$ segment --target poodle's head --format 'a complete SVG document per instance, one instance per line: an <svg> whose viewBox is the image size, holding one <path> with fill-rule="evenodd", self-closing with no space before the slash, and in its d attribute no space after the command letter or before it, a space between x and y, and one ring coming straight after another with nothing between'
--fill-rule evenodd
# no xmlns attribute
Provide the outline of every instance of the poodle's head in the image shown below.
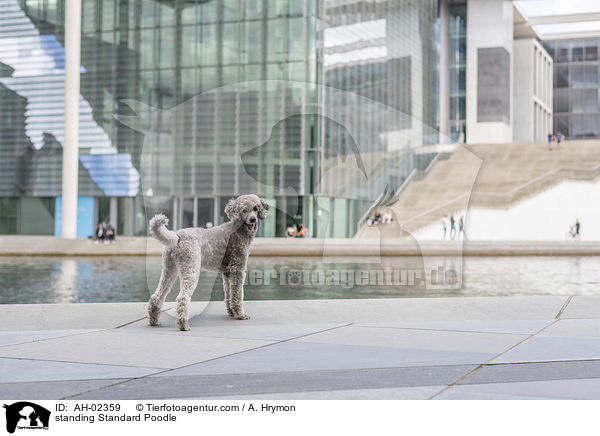
<svg viewBox="0 0 600 436"><path fill-rule="evenodd" d="M224 209L227 216L232 222L236 222L240 224L244 224L248 226L256 226L259 219L265 219L269 210L269 206L267 202L256 195L252 194L248 195L243 195L229 201Z"/></svg>

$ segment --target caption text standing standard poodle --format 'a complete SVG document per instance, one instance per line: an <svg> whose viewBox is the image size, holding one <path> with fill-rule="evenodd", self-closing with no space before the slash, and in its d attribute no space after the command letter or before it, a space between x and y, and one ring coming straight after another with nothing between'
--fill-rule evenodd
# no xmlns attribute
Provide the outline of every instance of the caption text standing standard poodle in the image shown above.
<svg viewBox="0 0 600 436"><path fill-rule="evenodd" d="M243 287L250 245L257 231L258 219L265 219L269 208L268 202L255 195L243 195L228 202L225 212L230 221L213 228L190 228L173 231L167 229L168 218L161 214L154 216L150 221L149 228L150 234L163 244L162 269L160 280L156 290L149 300L148 309L150 325L158 326L161 309L166 297L178 276L180 277L180 292L177 298L176 314L178 327L182 330L190 330L188 319L189 304L193 293L197 285L201 269L222 273L226 308L229 315L237 319L249 319L243 310Z"/></svg>

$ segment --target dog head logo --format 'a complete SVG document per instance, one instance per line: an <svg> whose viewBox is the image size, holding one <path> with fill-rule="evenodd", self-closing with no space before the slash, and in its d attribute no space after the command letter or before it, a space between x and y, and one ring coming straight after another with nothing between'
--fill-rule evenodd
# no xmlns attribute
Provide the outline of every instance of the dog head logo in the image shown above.
<svg viewBox="0 0 600 436"><path fill-rule="evenodd" d="M9 433L14 433L17 428L22 429L48 429L50 416L50 411L34 403L22 401L24 402L17 402L10 405L4 405L6 416L6 428Z"/></svg>

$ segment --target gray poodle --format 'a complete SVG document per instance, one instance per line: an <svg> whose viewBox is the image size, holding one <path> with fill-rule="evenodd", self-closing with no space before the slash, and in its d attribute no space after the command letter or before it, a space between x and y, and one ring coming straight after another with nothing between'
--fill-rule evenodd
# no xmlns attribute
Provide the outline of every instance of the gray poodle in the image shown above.
<svg viewBox="0 0 600 436"><path fill-rule="evenodd" d="M268 202L255 195L243 195L235 199L231 199L224 210L230 221L214 228L190 228L173 231L167 230L168 218L161 214L154 216L149 222L149 233L164 245L162 257L162 270L158 287L148 302L149 325L158 326L161 308L178 275L180 276L180 292L177 298L176 314L178 327L184 331L190 330L188 319L189 304L199 278L200 270L222 272L226 308L229 315L237 319L249 319L242 309L243 297L243 287L250 245L255 236L259 219L265 219L269 208Z"/></svg>

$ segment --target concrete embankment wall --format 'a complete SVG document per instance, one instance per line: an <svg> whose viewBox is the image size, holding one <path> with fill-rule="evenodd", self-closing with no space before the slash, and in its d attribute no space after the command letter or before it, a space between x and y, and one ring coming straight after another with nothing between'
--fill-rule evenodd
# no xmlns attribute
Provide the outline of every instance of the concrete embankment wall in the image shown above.
<svg viewBox="0 0 600 436"><path fill-rule="evenodd" d="M418 243L409 240L391 239L381 241L377 239L297 239L272 238L257 238L252 244L251 255L258 256L392 256L441 255L500 256L531 255L600 255L600 241L465 241L425 241ZM114 244L95 244L88 238L79 238L70 240L49 236L0 236L0 255L15 256L19 255L30 256L36 255L73 256L134 255L160 255L162 251L160 244L152 238L138 237L122 237Z"/></svg>

